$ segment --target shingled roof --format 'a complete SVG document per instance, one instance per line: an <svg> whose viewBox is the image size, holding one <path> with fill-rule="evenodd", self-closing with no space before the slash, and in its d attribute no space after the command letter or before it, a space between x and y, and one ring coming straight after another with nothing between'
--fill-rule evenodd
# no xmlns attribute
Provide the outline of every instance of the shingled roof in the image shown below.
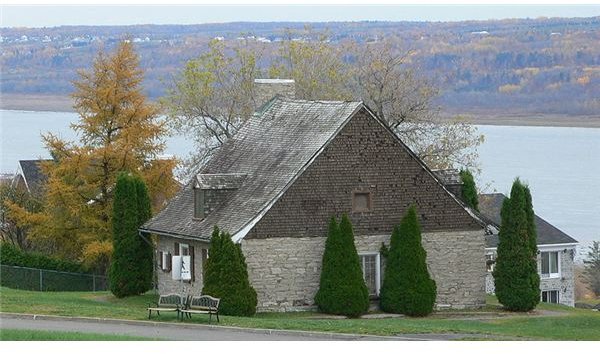
<svg viewBox="0 0 600 354"><path fill-rule="evenodd" d="M44 174L41 169L41 162L51 161L53 160L47 160L40 159L36 160L19 160L19 167L20 173L29 192L33 194L36 194L40 192L41 188L45 183L47 178Z"/></svg>
<svg viewBox="0 0 600 354"><path fill-rule="evenodd" d="M233 137L225 143L199 172L200 175L214 175L237 174L246 176L241 183L219 207L201 220L193 218L194 200L192 190L198 179L194 178L177 194L161 212L142 226L141 230L146 232L184 238L209 239L214 225L218 224L221 229L226 230L233 235L242 235L266 212L268 208L309 164L357 111L365 106L360 102L322 101L307 101L276 97L260 108Z"/></svg>
<svg viewBox="0 0 600 354"><path fill-rule="evenodd" d="M537 231L537 245L568 244L577 243L579 242L549 223L537 215L535 215L535 220ZM500 213L503 201L507 197L501 193L493 193L491 194L482 194L478 196L480 213L491 223L498 227L501 225L501 218ZM498 234L486 236L486 248L496 248L498 244Z"/></svg>

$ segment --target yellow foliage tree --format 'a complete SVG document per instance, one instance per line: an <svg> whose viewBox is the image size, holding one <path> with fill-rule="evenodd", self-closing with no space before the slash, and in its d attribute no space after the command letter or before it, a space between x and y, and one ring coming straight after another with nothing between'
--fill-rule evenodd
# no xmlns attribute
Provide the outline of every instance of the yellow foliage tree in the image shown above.
<svg viewBox="0 0 600 354"><path fill-rule="evenodd" d="M112 55L99 53L90 71L81 71L79 80L75 82L74 106L81 119L71 127L78 133L79 142L67 142L52 134L43 135L43 139L54 160L43 164L42 168L48 179L44 195L44 210L38 213L31 213L21 209L16 205L9 206L20 223L32 226L31 238L53 243L58 256L84 261L100 271L106 271L112 250L111 227L113 189L119 171L127 171L140 175L148 186L153 202L153 209L157 210L178 189L171 173L177 162L173 159L161 159L160 154L165 150L162 138L166 131L165 122L160 118L158 106L148 102L142 92L143 73L139 66L139 59L130 42L122 41Z"/></svg>

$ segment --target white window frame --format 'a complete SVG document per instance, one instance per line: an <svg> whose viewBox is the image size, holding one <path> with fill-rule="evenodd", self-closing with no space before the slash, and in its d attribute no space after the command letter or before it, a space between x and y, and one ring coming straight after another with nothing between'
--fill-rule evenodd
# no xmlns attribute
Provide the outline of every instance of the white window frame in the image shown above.
<svg viewBox="0 0 600 354"><path fill-rule="evenodd" d="M184 256L184 252L183 251L184 249L187 250L187 256L190 256L190 249L189 244L179 243L179 254L180 256Z"/></svg>
<svg viewBox="0 0 600 354"><path fill-rule="evenodd" d="M379 252L358 252L359 258L361 262L361 270L363 274L363 281L365 277L364 270L364 261L362 256L376 256L375 263L375 284L376 292L375 296L379 296L381 287L381 257Z"/></svg>
<svg viewBox="0 0 600 354"><path fill-rule="evenodd" d="M561 276L561 255L562 251L558 250L540 250L540 274L542 279L547 279L560 278ZM544 274L543 271L543 265L542 267L543 259L543 253L556 253L557 255L557 273L548 273ZM549 267L550 269L550 265L549 263Z"/></svg>

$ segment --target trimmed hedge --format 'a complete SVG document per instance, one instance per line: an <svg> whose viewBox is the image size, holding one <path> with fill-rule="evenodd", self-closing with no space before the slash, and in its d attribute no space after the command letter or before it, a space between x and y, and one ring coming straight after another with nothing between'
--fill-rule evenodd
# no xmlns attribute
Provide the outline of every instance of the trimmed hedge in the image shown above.
<svg viewBox="0 0 600 354"><path fill-rule="evenodd" d="M497 249L497 259L494 272L495 292L499 302L508 310L513 311L525 312L534 309L540 301L540 279L537 269L537 259L536 232L530 190L517 178L512 185L510 197L504 199L501 211L501 224L499 232L499 243Z"/></svg>
<svg viewBox="0 0 600 354"><path fill-rule="evenodd" d="M91 273L89 269L79 263L47 256L37 253L29 253L25 252L13 245L4 242L0 242L0 264L50 270L81 273Z"/></svg>
<svg viewBox="0 0 600 354"><path fill-rule="evenodd" d="M330 222L323 257L319 288L315 298L315 302L321 312L332 314L343 315L350 317L358 317L368 311L369 305L369 292L363 278L359 257L355 246L352 225L348 216L344 214L339 225L333 216Z"/></svg>
<svg viewBox="0 0 600 354"><path fill-rule="evenodd" d="M114 191L112 224L113 228L113 252L109 274L111 292L118 298L142 294L152 288L153 265L153 253L152 246L141 238L138 232L139 227L151 217L151 205L146 186L139 176L131 175L122 171L118 176Z"/></svg>
<svg viewBox="0 0 600 354"><path fill-rule="evenodd" d="M257 294L249 281L246 262L240 244L235 244L231 238L230 233L222 232L215 225L211 239L209 253L204 270L204 285L202 290L202 294L220 298L219 312L224 315L239 316L252 316L256 313L257 301Z"/></svg>
<svg viewBox="0 0 600 354"><path fill-rule="evenodd" d="M436 284L428 272L426 260L426 252L422 245L421 231L417 216L416 208L412 205L402 219L400 225L395 227L392 234L390 245L387 255L383 283L380 293L380 307L384 312L404 314L410 316L426 316L433 311L437 293Z"/></svg>

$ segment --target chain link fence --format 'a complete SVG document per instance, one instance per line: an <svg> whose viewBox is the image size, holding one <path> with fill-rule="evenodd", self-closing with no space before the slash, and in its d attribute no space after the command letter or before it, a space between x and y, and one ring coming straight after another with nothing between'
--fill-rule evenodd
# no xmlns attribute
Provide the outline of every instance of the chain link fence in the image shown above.
<svg viewBox="0 0 600 354"><path fill-rule="evenodd" d="M99 275L80 273L65 272L16 266L2 264L0 267L0 285L11 288L27 290L44 291L103 291L108 290L108 281L107 277Z"/></svg>

